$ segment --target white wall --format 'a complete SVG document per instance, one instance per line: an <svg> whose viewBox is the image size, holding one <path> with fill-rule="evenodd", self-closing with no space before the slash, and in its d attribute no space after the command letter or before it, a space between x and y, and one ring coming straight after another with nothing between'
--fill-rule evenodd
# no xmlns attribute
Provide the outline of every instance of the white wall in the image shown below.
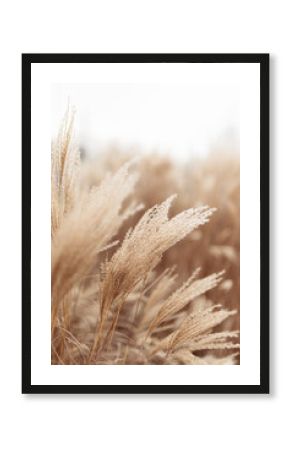
<svg viewBox="0 0 290 450"><path fill-rule="evenodd" d="M65 449L96 448L157 449L196 448L200 449L289 448L289 339L288 335L290 311L289 292L289 190L289 119L290 79L288 10L286 1L217 1L190 2L181 0L177 2L149 0L141 3L136 1L76 2L60 1L40 2L28 1L11 1L2 7L1 44L1 102L0 115L2 152L1 179L1 307L1 427L0 442L3 449ZM272 201L272 296L271 319L272 325L271 396L118 397L76 396L21 396L20 391L20 312L21 285L20 280L20 160L21 112L20 108L21 88L21 52L88 52L271 52L271 87Z"/></svg>

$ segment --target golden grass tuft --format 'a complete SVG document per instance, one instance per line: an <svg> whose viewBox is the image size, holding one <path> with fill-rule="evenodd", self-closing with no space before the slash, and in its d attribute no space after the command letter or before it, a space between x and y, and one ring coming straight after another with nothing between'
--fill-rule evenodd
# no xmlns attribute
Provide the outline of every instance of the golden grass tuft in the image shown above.
<svg viewBox="0 0 290 450"><path fill-rule="evenodd" d="M197 170L194 166L180 167L165 158L154 157L131 161L130 156L109 152L96 162L82 162L73 138L73 114L67 113L58 136L52 147L52 320L51 324L52 346L51 364L237 364L239 317L239 202L238 165L231 160L233 178L222 179L223 167L210 159L196 164Z"/></svg>

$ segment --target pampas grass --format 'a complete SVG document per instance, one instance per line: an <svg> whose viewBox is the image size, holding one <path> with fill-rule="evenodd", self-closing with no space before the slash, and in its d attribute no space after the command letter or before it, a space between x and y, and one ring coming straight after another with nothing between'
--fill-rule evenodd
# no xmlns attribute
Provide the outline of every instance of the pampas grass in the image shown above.
<svg viewBox="0 0 290 450"><path fill-rule="evenodd" d="M147 156L134 161L131 156L109 152L96 162L82 162L73 138L73 113L67 113L56 140L52 145L52 214L51 218L52 240L52 313L51 318L52 364L234 364L238 362L239 256L238 164L231 162L234 176L219 183L220 172L224 173L221 161L211 161L196 163L197 173L189 166L185 169L164 158ZM213 163L214 171L209 170Z"/></svg>

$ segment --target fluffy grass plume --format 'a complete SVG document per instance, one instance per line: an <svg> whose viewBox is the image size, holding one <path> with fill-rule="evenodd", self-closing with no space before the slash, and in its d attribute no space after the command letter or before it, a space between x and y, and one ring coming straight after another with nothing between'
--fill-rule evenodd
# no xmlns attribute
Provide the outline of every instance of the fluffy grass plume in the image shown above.
<svg viewBox="0 0 290 450"><path fill-rule="evenodd" d="M220 166L211 161L197 164L198 170L193 174L192 167L178 167L169 160L152 156L131 161L130 155L124 156L109 152L95 163L81 162L80 154L73 137L73 113L67 112L58 136L52 147L52 211L51 215L52 239L52 289L51 354L52 364L234 364L238 362L239 258L238 254L239 238L238 187L234 178L231 185L218 181ZM205 173L215 164L214 181ZM221 199L226 199L220 209Z"/></svg>

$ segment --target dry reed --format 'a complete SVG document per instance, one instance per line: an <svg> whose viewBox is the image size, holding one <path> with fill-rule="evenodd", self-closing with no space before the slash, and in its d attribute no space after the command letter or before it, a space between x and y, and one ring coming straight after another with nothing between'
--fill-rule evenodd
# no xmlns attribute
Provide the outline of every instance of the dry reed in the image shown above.
<svg viewBox="0 0 290 450"><path fill-rule="evenodd" d="M239 168L236 161L230 161L232 178L223 179L224 167L220 161L209 160L187 168L178 167L166 158L152 157L128 162L129 157L109 152L95 163L82 162L73 138L73 114L67 113L57 138L52 147L52 321L51 325L52 345L52 364L233 364L238 363L239 293ZM201 205L202 202L218 208L216 209Z"/></svg>

